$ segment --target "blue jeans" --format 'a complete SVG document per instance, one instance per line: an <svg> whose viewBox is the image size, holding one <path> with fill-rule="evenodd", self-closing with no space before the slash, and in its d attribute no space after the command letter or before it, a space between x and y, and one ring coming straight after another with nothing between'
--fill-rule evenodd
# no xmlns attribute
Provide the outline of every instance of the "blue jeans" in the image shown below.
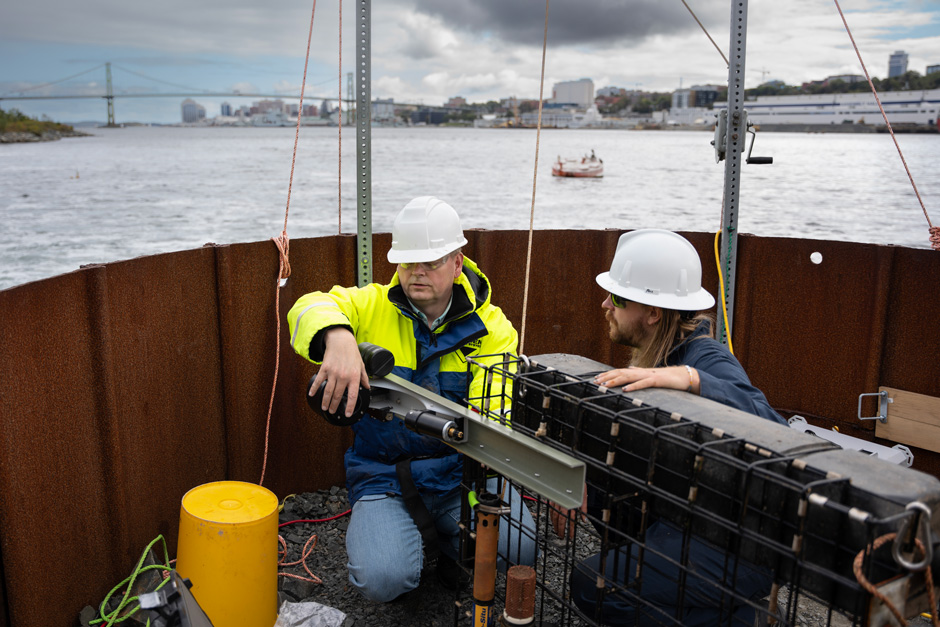
<svg viewBox="0 0 940 627"><path fill-rule="evenodd" d="M400 496L370 495L361 498L354 504L346 537L349 582L369 600L386 602L418 587L424 560L421 535ZM511 503L513 525L502 516L500 524L499 555L508 555L513 564L534 565L536 555L535 526L528 508L523 506L521 495L509 488L505 499ZM437 529L441 553L453 559L457 559L459 547L459 526L461 492L459 488L445 495L421 495ZM496 478L487 481L487 491L496 491ZM504 571L507 563L499 558L498 567ZM521 523L522 533L516 523Z"/></svg>

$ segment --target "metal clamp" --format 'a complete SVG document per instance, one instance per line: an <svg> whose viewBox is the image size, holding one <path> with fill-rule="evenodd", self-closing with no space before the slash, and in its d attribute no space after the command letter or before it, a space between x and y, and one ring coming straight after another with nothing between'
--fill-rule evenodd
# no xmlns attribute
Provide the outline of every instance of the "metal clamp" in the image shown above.
<svg viewBox="0 0 940 627"><path fill-rule="evenodd" d="M892 398L889 397L887 391L882 391L875 393L864 393L859 395L858 414L858 420L872 420L877 419L882 423L887 423L887 405L894 402ZM862 417L862 399L869 396L876 396L880 397L879 408L879 416Z"/></svg>
<svg viewBox="0 0 940 627"><path fill-rule="evenodd" d="M913 515L917 528L913 530L914 534L909 541L905 538L908 534L908 527L911 519L906 519L898 532L892 545L892 555L896 563L910 571L921 571L928 567L932 560L932 545L930 535L930 522L931 510L924 504L918 500L907 505L906 510L920 510ZM913 545L920 531L923 531L923 539L921 539L924 555L920 562L910 562L901 555L901 546L903 542Z"/></svg>

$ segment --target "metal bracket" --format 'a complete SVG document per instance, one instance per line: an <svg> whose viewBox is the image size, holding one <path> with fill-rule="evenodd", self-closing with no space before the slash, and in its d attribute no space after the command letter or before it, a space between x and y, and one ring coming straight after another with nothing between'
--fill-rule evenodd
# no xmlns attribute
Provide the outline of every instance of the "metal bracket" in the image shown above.
<svg viewBox="0 0 940 627"><path fill-rule="evenodd" d="M462 406L401 378L392 373L383 378L373 379L370 383L372 390L370 407L378 408L400 418L415 410L433 411L439 415L462 419L464 438L459 441L444 442L454 449L566 509L578 509L583 502L586 468L584 463L495 421L481 416Z"/></svg>
<svg viewBox="0 0 940 627"><path fill-rule="evenodd" d="M831 442L846 450L855 450L867 455L881 459L902 466L911 467L915 457L908 447L899 444L889 448L879 444L851 436L832 430L828 430L810 425L803 416L794 415L788 421L790 427L801 432L811 434Z"/></svg>
<svg viewBox="0 0 940 627"><path fill-rule="evenodd" d="M872 420L877 419L882 423L887 423L887 404L895 402L888 395L887 391L881 391L876 393L863 393L859 395L858 414L858 420ZM879 416L862 417L862 399L869 396L880 396L879 411Z"/></svg>

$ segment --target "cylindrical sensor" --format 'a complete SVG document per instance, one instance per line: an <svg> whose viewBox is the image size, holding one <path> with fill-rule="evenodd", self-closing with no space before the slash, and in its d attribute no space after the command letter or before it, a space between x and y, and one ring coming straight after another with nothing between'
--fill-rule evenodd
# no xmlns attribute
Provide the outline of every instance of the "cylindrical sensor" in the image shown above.
<svg viewBox="0 0 940 627"><path fill-rule="evenodd" d="M404 422L407 428L418 433L440 439L446 442L460 441L463 435L456 423L451 418L440 416L432 411L422 410L409 412L404 418Z"/></svg>
<svg viewBox="0 0 940 627"><path fill-rule="evenodd" d="M508 625L531 625L534 619L536 580L536 572L531 566L517 565L509 568L507 574L505 610L504 608L503 622Z"/></svg>

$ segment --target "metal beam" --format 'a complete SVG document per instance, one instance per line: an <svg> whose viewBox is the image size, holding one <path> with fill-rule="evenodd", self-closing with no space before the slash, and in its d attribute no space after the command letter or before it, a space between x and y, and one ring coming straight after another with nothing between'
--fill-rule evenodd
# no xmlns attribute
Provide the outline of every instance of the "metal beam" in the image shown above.
<svg viewBox="0 0 940 627"><path fill-rule="evenodd" d="M745 66L748 0L735 0L732 5L730 33L727 126L721 239L720 248L721 272L724 288L724 300L727 313L727 326L724 321L720 302L718 312L717 338L725 344L732 335L738 228L737 229L740 189L741 162L745 145L747 122L744 106L745 92Z"/></svg>
<svg viewBox="0 0 940 627"><path fill-rule="evenodd" d="M359 0L357 4L356 26L357 36L357 46L355 55L357 71L357 107L356 111L357 127L357 250L358 284L362 287L372 282L372 241L371 146L371 0Z"/></svg>
<svg viewBox="0 0 940 627"><path fill-rule="evenodd" d="M392 374L371 381L372 393L370 407L389 411L393 415L400 418L412 411L430 411L442 416L462 419L463 440L446 442L449 446L504 476L564 508L577 510L583 501L586 468L583 462L554 449L535 439L514 431L509 427L475 413L462 406Z"/></svg>

